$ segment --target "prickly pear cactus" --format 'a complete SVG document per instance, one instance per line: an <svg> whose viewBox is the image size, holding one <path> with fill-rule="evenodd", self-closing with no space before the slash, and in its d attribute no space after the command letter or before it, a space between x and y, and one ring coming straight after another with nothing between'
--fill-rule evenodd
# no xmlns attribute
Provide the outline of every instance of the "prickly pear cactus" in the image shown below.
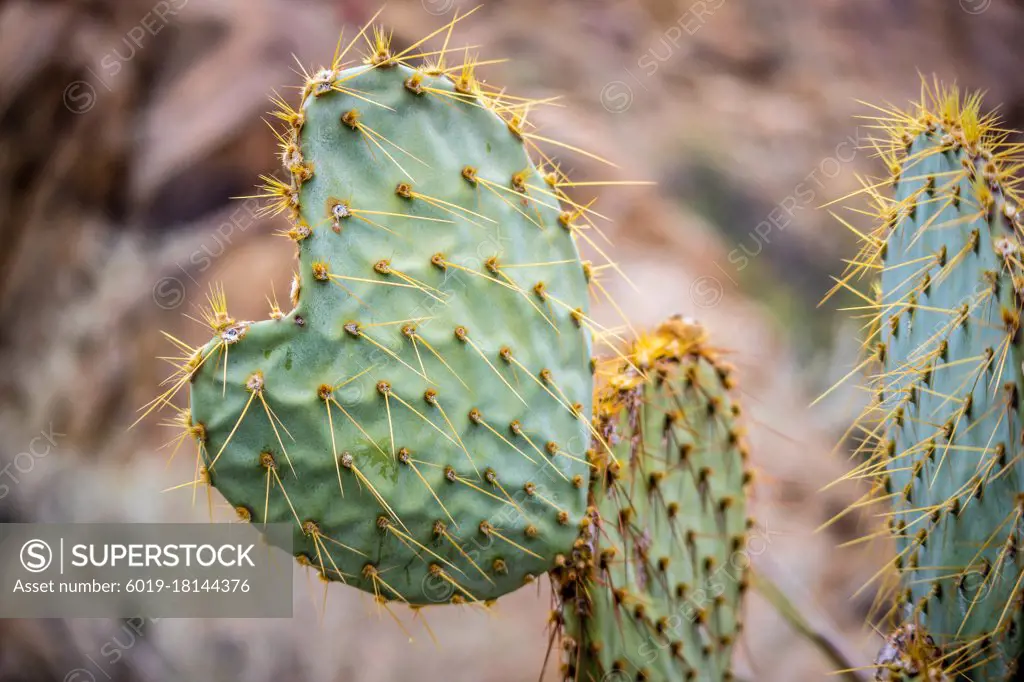
<svg viewBox="0 0 1024 682"><path fill-rule="evenodd" d="M1024 504L1021 406L1022 364L1020 319L1024 281L1020 252L1021 217L1010 174L1016 163L993 119L981 116L979 97L962 98L955 89L930 89L912 112L886 112L880 120L892 135L878 144L892 173L893 197L885 197L869 185L881 224L865 236L864 248L842 283L850 284L869 271L881 273L872 308L874 326L868 341L872 402L857 429L866 436L862 446L872 454L855 474L876 478L875 493L892 504L890 527L896 539L900 585L893 615L898 623L921 623L944 651L955 672L975 681L1013 679L1024 645L1021 604L1024 558L1018 553Z"/></svg>
<svg viewBox="0 0 1024 682"><path fill-rule="evenodd" d="M698 325L674 317L652 335L637 339L628 355L629 364L619 366L598 394L595 421L601 436L592 453L600 468L591 485L591 512L571 557L553 573L562 607L554 616L563 630L564 679L579 682L731 679L730 662L733 644L740 629L740 603L747 586L746 518L746 451L738 421L739 407L729 396L732 376L707 345L704 331Z"/></svg>
<svg viewBox="0 0 1024 682"><path fill-rule="evenodd" d="M298 263L289 313L274 306L269 320L250 322L233 320L217 295L207 316L216 336L187 357L172 387L190 385L190 411L181 418L200 443L202 475L247 521L294 523L297 558L332 579L409 605L487 601L518 588L548 570L575 540L586 509L592 381L587 269L575 244L586 210L564 202L567 179L551 165L542 170L530 159L538 141L524 118L529 105L477 81L473 61L453 68L444 64L444 49L427 62L416 60L420 48L395 53L385 32L375 29L364 63L345 67L345 52L307 78L297 109L277 101L284 180L265 178L269 210L288 214Z"/></svg>

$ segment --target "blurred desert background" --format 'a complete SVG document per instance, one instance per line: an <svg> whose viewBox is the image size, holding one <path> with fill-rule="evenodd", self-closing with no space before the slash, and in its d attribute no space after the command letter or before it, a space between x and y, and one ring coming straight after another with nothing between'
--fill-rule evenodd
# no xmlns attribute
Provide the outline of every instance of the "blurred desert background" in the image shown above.
<svg viewBox="0 0 1024 682"><path fill-rule="evenodd" d="M870 665L880 639L865 623L873 592L855 593L886 561L885 545L837 546L871 532L879 522L868 509L816 533L818 527L861 494L856 485L822 488L847 470L847 449L835 447L863 400L854 387L844 387L813 408L810 403L856 364L858 324L836 308L856 303L850 296L817 305L853 249L854 239L822 206L857 189L857 174L876 173L863 101L903 104L919 95L921 73L985 92L988 107L999 105L1010 126L1024 127L1024 3L1019 0L632 0L493 0L459 25L454 44L477 45L481 58L511 60L484 68L484 79L531 98L562 96L561 105L534 112L539 131L612 159L618 168L568 154L564 166L576 180L654 180L654 186L596 188L615 260L636 286L612 277L605 283L638 327L678 312L702 320L739 369L757 478L753 511L766 540L753 565L784 588L809 621L857 665ZM168 367L154 358L170 351L160 329L197 344L208 332L190 320L212 282L223 282L233 315L243 320L265 317L272 281L282 299L288 288L293 249L271 234L285 218L256 221L230 197L250 194L258 176L276 168L275 139L264 123L270 91L299 83L293 54L308 68L329 60L342 26L351 35L380 8L368 0L8 0L0 3L0 463L13 477L0 500L0 521L201 520L208 518L205 500L193 507L188 491L160 492L193 476L186 456L168 466L161 445L171 434L154 417L129 431L137 407L150 399ZM294 619L149 622L116 663L98 654L104 643L128 641L123 623L102 621L0 621L0 681L11 682L313 681L318 682L534 682L541 678L549 642L547 584L504 598L490 615L465 606L427 611L436 644L420 623L406 619L414 641L363 595L335 586L322 613L320 585L297 575ZM826 680L835 666L754 594L747 605L745 635L737 651L737 674L744 680ZM380 17L407 45L476 5L455 0L390 0ZM615 321L607 305L596 317ZM544 679L557 679L553 660Z"/></svg>

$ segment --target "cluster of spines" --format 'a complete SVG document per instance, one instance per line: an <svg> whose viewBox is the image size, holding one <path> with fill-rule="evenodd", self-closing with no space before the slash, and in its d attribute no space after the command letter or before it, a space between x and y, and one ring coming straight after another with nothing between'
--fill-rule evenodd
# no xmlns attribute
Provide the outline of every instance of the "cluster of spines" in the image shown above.
<svg viewBox="0 0 1024 682"><path fill-rule="evenodd" d="M900 551L872 580L884 578L876 603L882 619L908 628L907 622L928 624L930 608L965 612L951 630L929 628L943 642L945 674L962 674L974 679L1008 679L1016 669L1015 653L998 653L999 642L1015 640L1024 601L1017 556L1024 500L1008 481L1018 480L1022 442L1019 428L1020 316L1024 303L1024 267L1019 257L1024 218L1017 189L1022 158L995 116L981 114L981 95L962 96L956 87L923 84L921 99L908 111L881 108L872 125L882 133L870 142L888 170L888 177L862 183L874 228L864 232L843 220L861 239L861 249L831 293L847 291L863 302L853 308L864 318L864 359L845 379L866 371L870 402L847 434L858 440L854 455L862 460L845 479L868 479L872 489L850 509L882 503L893 506L893 512L881 511ZM985 494L993 495L996 488L1011 495L1001 503L1000 519L971 520ZM991 529L975 547L962 547L949 531L958 524ZM968 619L992 608L998 612L998 624L989 631L968 633ZM894 251L894 237L908 251L932 238L942 246L912 259ZM999 579L1013 585L1005 604L981 603ZM964 379L952 389L937 389L954 374ZM992 266L983 270L968 268L965 261L984 262L989 257ZM963 294L955 300L943 300L944 285ZM933 561L922 563L920 553L927 548ZM945 171L934 172L938 158L946 161ZM921 415L922 403L932 409ZM987 343L972 341L987 335Z"/></svg>
<svg viewBox="0 0 1024 682"><path fill-rule="evenodd" d="M952 682L945 656L932 637L918 625L911 623L898 628L889 635L880 649L874 663L874 679L879 682Z"/></svg>
<svg viewBox="0 0 1024 682"><path fill-rule="evenodd" d="M552 643L561 642L564 680L575 682L597 682L615 679L651 682L667 674L686 680L731 680L731 649L742 628L740 602L750 584L744 552L753 521L745 517L730 535L726 515L743 514L753 473L747 468L749 454L740 422L740 405L723 399L734 387L734 371L707 342L703 329L691 321L674 317L653 334L639 336L622 356L607 362L595 406L594 424L604 441L622 446L590 451L597 472L591 483L591 505L572 553L552 571L558 608L552 612ZM716 551L730 558L723 566L718 556L700 554L695 529L686 527L682 506L667 485L671 474L680 472L694 479L704 520L712 520ZM722 427L721 439L681 445L673 441L673 428L695 421L690 409ZM712 466L694 468L695 449L707 449L721 469L737 468L738 489L715 496L709 481L717 476ZM704 576L703 584L667 583L672 561L692 561L695 574ZM710 595L717 570L729 569L727 580L735 583L735 601L730 601L722 594ZM590 636L589 619L613 620L619 635L600 640ZM643 423L651 418L664 420L661 443L648 442ZM669 393L676 409L661 412L651 397L657 391ZM673 548L655 557L652 536L657 532ZM671 674L662 664L648 665L653 651L667 652ZM627 576L628 584L620 584L615 576L622 568ZM700 372L701 365L712 368L712 380ZM638 635L640 650L627 633ZM684 640L702 644L689 649ZM598 613L610 604L612 613ZM731 559L744 556L738 567Z"/></svg>

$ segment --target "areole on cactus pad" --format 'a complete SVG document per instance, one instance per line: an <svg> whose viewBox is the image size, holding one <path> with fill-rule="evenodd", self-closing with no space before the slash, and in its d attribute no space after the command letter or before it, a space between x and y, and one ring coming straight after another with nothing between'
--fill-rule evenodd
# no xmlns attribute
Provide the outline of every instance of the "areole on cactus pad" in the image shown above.
<svg viewBox="0 0 1024 682"><path fill-rule="evenodd" d="M584 457L592 436L592 325L588 316L588 288L596 275L576 247L591 212L567 198L568 178L541 152L526 117L531 103L477 81L472 60L455 67L445 64L445 49L421 60L417 46L396 54L383 30L374 30L364 63L346 67L341 49L329 66L309 74L296 109L277 99L284 179L264 178L269 212L287 213L298 262L289 313L274 305L270 320L235 321L216 295L207 319L217 334L208 344L188 355L171 384L190 387L190 408L180 418L200 444L202 475L247 521L292 523L298 560L312 566L326 579L346 582L386 600L415 604L483 602L519 588L550 569L573 544L585 515L591 466Z"/></svg>
<svg viewBox="0 0 1024 682"><path fill-rule="evenodd" d="M874 679L880 682L950 682L951 678L947 672L953 665L947 658L931 636L916 624L911 623L898 628L887 637L876 658Z"/></svg>

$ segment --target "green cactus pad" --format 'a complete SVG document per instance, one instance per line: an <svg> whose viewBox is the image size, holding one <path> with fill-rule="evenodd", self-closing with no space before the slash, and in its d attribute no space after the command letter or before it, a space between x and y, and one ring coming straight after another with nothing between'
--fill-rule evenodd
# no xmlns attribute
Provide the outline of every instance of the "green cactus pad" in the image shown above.
<svg viewBox="0 0 1024 682"><path fill-rule="evenodd" d="M299 261L291 311L256 323L234 321L216 304L210 318L218 334L191 362L191 423L201 432L207 480L252 523L291 521L299 560L317 568L323 576L410 605L490 600L518 588L552 567L557 555L571 547L585 513L589 468L584 456L589 439L592 382L590 334L584 322L588 308L588 276L575 245L574 212L561 208L560 173L541 173L528 155L529 137L509 100L476 82L471 64L458 70L412 66L392 53L381 32L365 65L342 69L339 62L308 77L299 109L283 108L282 159L290 177L286 183L267 179L266 193L290 218Z"/></svg>
<svg viewBox="0 0 1024 682"><path fill-rule="evenodd" d="M611 446L610 454L595 446L595 459L603 464L593 482L591 521L579 538L571 561L552 572L563 604L559 615L566 654L565 679L578 682L730 679L731 652L740 628L740 603L747 584L746 452L737 418L739 410L729 395L730 371L706 345L702 328L675 318L654 334L636 341L629 356L633 364L620 367L598 397L596 424Z"/></svg>
<svg viewBox="0 0 1024 682"><path fill-rule="evenodd" d="M1023 288L1018 203L1010 188L1005 150L1000 149L993 120L980 117L977 96L963 102L955 90L930 92L914 112L885 118L892 131L891 152L885 155L893 174L894 199L871 191L883 223L868 237L865 254L857 263L877 263L882 268L875 323L869 345L874 367L870 389L875 398L861 422L872 456L860 470L876 477L876 493L893 504L890 525L898 546L895 564L901 578L894 614L898 623L921 624L942 648L956 672L976 681L1013 679L1024 644L1021 602L1024 559L1018 551L1024 502L1020 392L1022 385L1020 321Z"/></svg>

